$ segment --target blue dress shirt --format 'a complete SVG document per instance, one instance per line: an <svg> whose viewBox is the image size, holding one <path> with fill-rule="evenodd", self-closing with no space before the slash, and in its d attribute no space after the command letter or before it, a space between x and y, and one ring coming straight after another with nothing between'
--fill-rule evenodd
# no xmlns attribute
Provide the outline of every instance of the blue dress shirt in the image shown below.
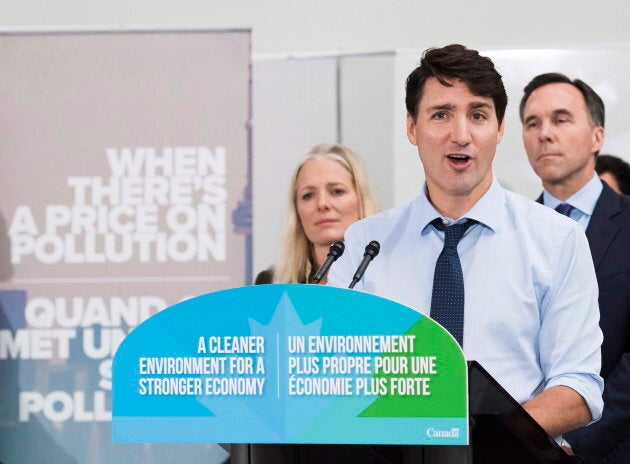
<svg viewBox="0 0 630 464"><path fill-rule="evenodd" d="M518 402L523 403L547 388L562 385L574 389L586 400L594 421L601 417L603 382L599 375L602 334L599 326L598 289L592 260L585 234L577 223L547 207L505 190L495 180L490 188L464 217L480 222L468 230L458 245L465 285L465 310L463 348L467 359L479 361ZM328 279L329 285L347 287L362 257L366 244L373 240L380 241L380 252L355 288L397 301L429 316L433 276L436 260L443 247L444 233L437 230L429 223L440 215L424 193L405 206L386 211L353 224L345 233L346 252L332 267Z"/></svg>
<svg viewBox="0 0 630 464"><path fill-rule="evenodd" d="M564 203L571 205L574 208L568 216L575 220L582 226L583 230L587 229L596 204L601 194L603 187L602 182L595 172L592 178L580 190L564 201L559 200L545 190L543 192L543 203L554 210L559 204Z"/></svg>

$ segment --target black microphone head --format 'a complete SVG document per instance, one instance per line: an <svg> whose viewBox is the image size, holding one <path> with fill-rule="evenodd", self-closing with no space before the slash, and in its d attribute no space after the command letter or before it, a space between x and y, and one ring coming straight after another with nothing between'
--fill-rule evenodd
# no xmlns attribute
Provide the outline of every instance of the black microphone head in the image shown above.
<svg viewBox="0 0 630 464"><path fill-rule="evenodd" d="M380 246L379 242L375 241L371 241L366 247L365 249L364 256L369 255L372 259L378 255L380 251Z"/></svg>
<svg viewBox="0 0 630 464"><path fill-rule="evenodd" d="M341 241L335 241L330 247L329 252L327 256L329 257L333 257L334 259L335 260L339 258L343 253L345 249L345 244Z"/></svg>

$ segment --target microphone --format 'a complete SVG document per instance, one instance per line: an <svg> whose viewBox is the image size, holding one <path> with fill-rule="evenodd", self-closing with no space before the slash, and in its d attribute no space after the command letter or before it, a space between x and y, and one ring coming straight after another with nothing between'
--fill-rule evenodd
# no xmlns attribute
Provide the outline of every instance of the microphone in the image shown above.
<svg viewBox="0 0 630 464"><path fill-rule="evenodd" d="M363 258L348 288L352 290L356 284L363 276L368 266L373 259L378 255L380 250L380 243L376 241L372 241L366 246Z"/></svg>
<svg viewBox="0 0 630 464"><path fill-rule="evenodd" d="M311 281L312 284L318 284L321 280L326 274L334 261L342 255L344 251L345 247L344 243L340 241L335 241L330 247L329 252L325 261L315 274Z"/></svg>

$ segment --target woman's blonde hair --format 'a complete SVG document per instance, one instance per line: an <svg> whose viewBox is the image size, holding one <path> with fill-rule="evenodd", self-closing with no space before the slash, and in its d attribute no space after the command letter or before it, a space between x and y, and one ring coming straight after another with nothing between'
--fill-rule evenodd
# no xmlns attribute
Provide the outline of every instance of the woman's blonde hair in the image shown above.
<svg viewBox="0 0 630 464"><path fill-rule="evenodd" d="M274 269L274 283L307 283L310 279L312 273L316 272L312 245L306 236L297 212L297 180L302 166L309 161L319 159L326 159L333 160L341 164L351 175L353 186L357 194L359 205L359 219L375 214L378 210L374 194L369 183L367 171L364 161L361 157L348 148L342 145L319 144L313 147L298 163L293 173L290 186L287 212L284 223L283 239L279 256Z"/></svg>

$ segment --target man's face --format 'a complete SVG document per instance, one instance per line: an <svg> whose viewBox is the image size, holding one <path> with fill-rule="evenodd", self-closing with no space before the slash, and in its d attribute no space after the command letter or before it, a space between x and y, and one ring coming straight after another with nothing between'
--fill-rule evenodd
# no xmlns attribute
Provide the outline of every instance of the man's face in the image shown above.
<svg viewBox="0 0 630 464"><path fill-rule="evenodd" d="M569 83L551 83L538 88L532 92L526 103L523 113L523 140L530 164L536 173L542 180L546 188L557 186L566 186L567 194L572 194L588 182L593 175L595 160L594 153L600 149L603 142L604 128L592 125L585 101L580 91Z"/></svg>
<svg viewBox="0 0 630 464"><path fill-rule="evenodd" d="M442 85L437 79L432 77L426 80L415 121L409 114L407 118L407 134L410 142L417 146L424 169L427 185L432 201L439 196L441 198L468 197L476 200L483 195L492 183L492 163L497 147L503 135L504 126L498 124L494 103L491 97L477 96L471 93L467 85L461 81L454 81L452 87Z"/></svg>

